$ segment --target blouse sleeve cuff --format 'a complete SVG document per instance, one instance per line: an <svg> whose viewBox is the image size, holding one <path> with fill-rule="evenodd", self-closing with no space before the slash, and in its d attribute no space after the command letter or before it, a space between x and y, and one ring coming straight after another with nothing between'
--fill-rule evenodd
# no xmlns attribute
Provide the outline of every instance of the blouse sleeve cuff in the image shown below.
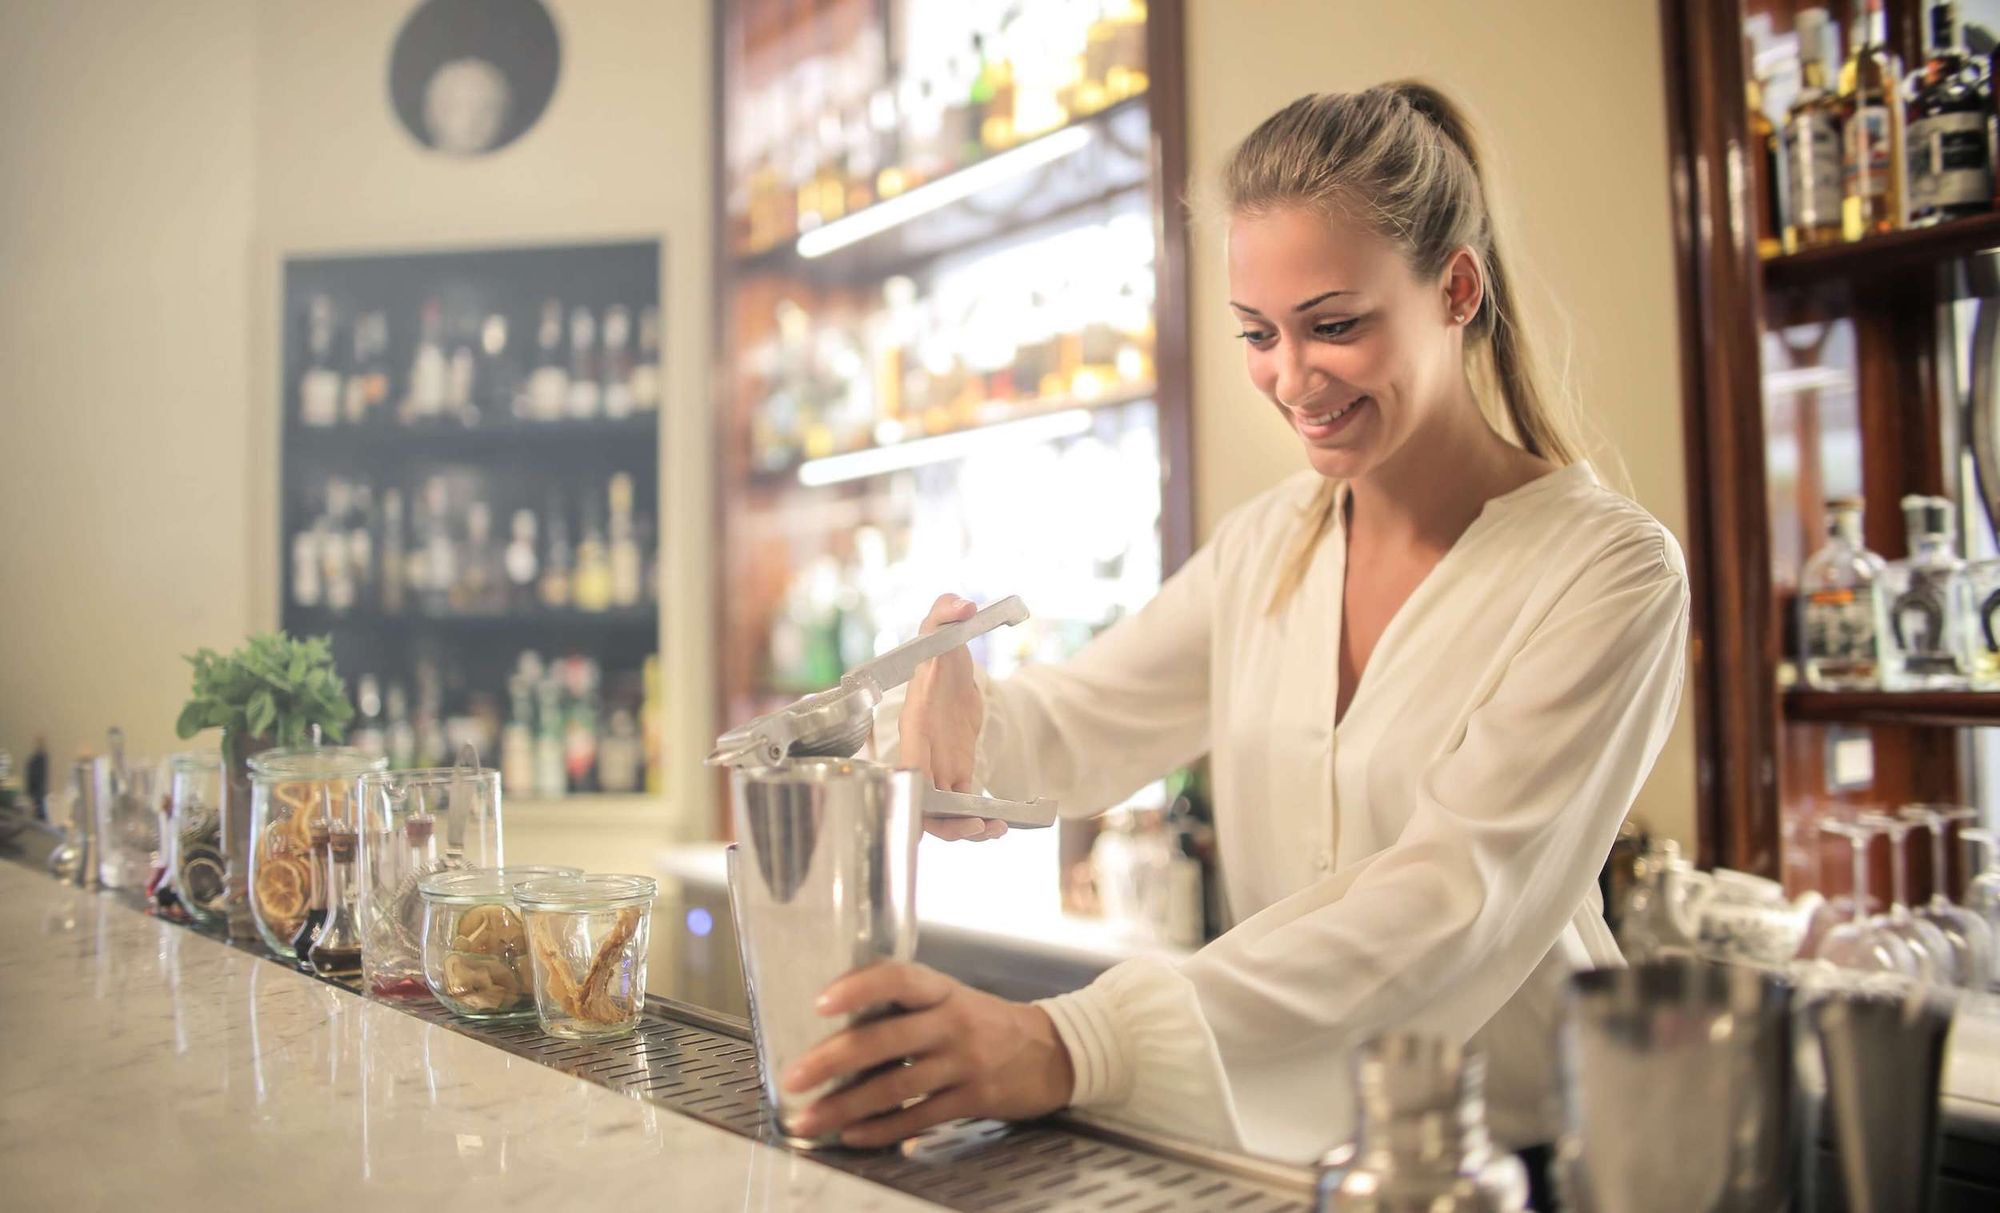
<svg viewBox="0 0 2000 1213"><path fill-rule="evenodd" d="M1050 1017L1071 1059L1074 1076L1071 1107L1142 1127L1160 1129L1226 1148L1241 1148L1241 1138L1218 1050L1191 983L1169 963L1143 957L1116 965L1083 989L1036 1002Z"/></svg>

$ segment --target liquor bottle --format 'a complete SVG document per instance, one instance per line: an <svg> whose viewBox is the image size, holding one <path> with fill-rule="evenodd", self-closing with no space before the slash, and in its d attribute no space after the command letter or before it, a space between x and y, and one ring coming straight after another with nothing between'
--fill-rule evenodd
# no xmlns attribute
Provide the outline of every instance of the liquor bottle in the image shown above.
<svg viewBox="0 0 2000 1213"><path fill-rule="evenodd" d="M442 414L469 424L477 420L478 412L475 400L479 350L479 335L474 317L468 313L458 313L449 323L450 337Z"/></svg>
<svg viewBox="0 0 2000 1213"><path fill-rule="evenodd" d="M602 405L604 415L609 418L624 418L632 413L634 405L632 378L634 366L631 348L631 314L623 305L614 305L606 309L603 327L602 376Z"/></svg>
<svg viewBox="0 0 2000 1213"><path fill-rule="evenodd" d="M416 349L402 413L404 422L408 424L434 419L445 411L448 388L448 362L444 344L445 336L441 303L433 296L425 301L421 314L419 342Z"/></svg>
<svg viewBox="0 0 2000 1213"><path fill-rule="evenodd" d="M570 367L567 398L567 416L577 419L597 417L601 409L602 395L595 319L587 307L578 304L570 315Z"/></svg>
<svg viewBox="0 0 2000 1213"><path fill-rule="evenodd" d="M576 561L572 589L573 603L577 610L587 612L602 612L610 606L612 599L612 574L608 546L595 502L587 497L582 512L582 526L576 552Z"/></svg>
<svg viewBox="0 0 2000 1213"><path fill-rule="evenodd" d="M534 789L536 781L533 690L532 681L522 673L516 673L508 682L510 705L509 718L503 730L500 752L500 764L503 786L521 789Z"/></svg>
<svg viewBox="0 0 2000 1213"><path fill-rule="evenodd" d="M538 681L536 688L537 721L535 749L535 777L533 785L536 794L544 798L562 797L568 789L565 764L563 698L561 685L553 671Z"/></svg>
<svg viewBox="0 0 2000 1213"><path fill-rule="evenodd" d="M537 550L535 514L529 509L519 509L513 516L511 538L504 556L509 609L518 612L532 610L538 591L539 561Z"/></svg>
<svg viewBox="0 0 2000 1213"><path fill-rule="evenodd" d="M1930 225L1991 210L1994 184L1987 126L1990 98L1977 64L1965 51L1955 0L1933 0L1929 12L1929 55L1923 69L1911 77L1908 133L1910 204L1910 220L1913 225Z"/></svg>
<svg viewBox="0 0 2000 1213"><path fill-rule="evenodd" d="M543 606L552 610L566 610L572 605L572 554L566 526L559 502L552 500L548 513L548 540L547 553L541 567L540 598Z"/></svg>
<svg viewBox="0 0 2000 1213"><path fill-rule="evenodd" d="M635 410L648 411L657 409L660 399L660 362L659 307L649 304L640 311L638 323L638 351L631 373L631 389L632 403Z"/></svg>
<svg viewBox="0 0 2000 1213"><path fill-rule="evenodd" d="M563 695L563 758L568 789L572 792L597 791L599 698L599 670L596 662L581 656L570 656L560 663Z"/></svg>
<svg viewBox="0 0 2000 1213"><path fill-rule="evenodd" d="M1808 560L1801 571L1799 591L1803 621L1803 664L1806 681L1813 688L1831 690L1875 689L1880 681L1881 649L1876 616L1875 589L1886 562L1865 547L1862 527L1864 504L1861 498L1842 498L1827 501L1828 543Z"/></svg>
<svg viewBox="0 0 2000 1213"><path fill-rule="evenodd" d="M299 390L301 423L307 427L322 428L338 425L340 415L341 377L333 364L335 322L332 302L327 296L315 295L308 304L307 365L301 376Z"/></svg>
<svg viewBox="0 0 2000 1213"><path fill-rule="evenodd" d="M452 610L451 595L458 574L457 552L451 538L448 514L449 499L448 484L442 476L435 476L426 482L421 512L418 517L418 538L423 574L417 586L421 607L427 614L442 615Z"/></svg>
<svg viewBox="0 0 2000 1213"><path fill-rule="evenodd" d="M388 378L386 317L379 311L363 312L355 319L353 339L354 356L343 386L342 412L344 421L351 425L365 424L377 416L388 397L389 387Z"/></svg>
<svg viewBox="0 0 2000 1213"><path fill-rule="evenodd" d="M1744 40L1744 62L1746 70L1746 101L1752 202L1755 208L1757 250L1760 257L1774 257L1782 251L1782 235L1785 225L1782 210L1783 195L1778 132L1765 107L1764 77L1755 70L1755 43L1746 36Z"/></svg>
<svg viewBox="0 0 2000 1213"><path fill-rule="evenodd" d="M599 745L597 766L599 789L607 793L632 793L640 790L644 748L632 710L622 705L612 709L606 733Z"/></svg>
<svg viewBox="0 0 2000 1213"><path fill-rule="evenodd" d="M1906 222L1905 112L1899 96L1903 73L1900 60L1887 45L1883 0L1857 0L1848 56L1841 69L1838 90L1843 127L1843 235L1850 241L1897 230Z"/></svg>
<svg viewBox="0 0 2000 1213"><path fill-rule="evenodd" d="M399 615L405 607L406 559L402 493L392 487L384 492L382 514L381 607L384 614Z"/></svg>
<svg viewBox="0 0 2000 1213"><path fill-rule="evenodd" d="M629 474L620 472L612 477L609 490L610 516L609 587L611 605L621 608L635 607L642 597L643 557L635 534L632 510L633 482Z"/></svg>
<svg viewBox="0 0 2000 1213"><path fill-rule="evenodd" d="M350 508L345 537L347 560L356 600L365 601L371 597L377 575L374 537L376 525L373 490L365 481L353 485L350 497Z"/></svg>
<svg viewBox="0 0 2000 1213"><path fill-rule="evenodd" d="M394 769L408 769L415 766L417 746L415 732L409 718L406 689L399 683L390 685L386 698L387 708L386 744L390 767Z"/></svg>
<svg viewBox="0 0 2000 1213"><path fill-rule="evenodd" d="M291 542L291 571L292 601L298 606L307 608L318 607L323 600L322 567L319 557L318 538L315 529L307 528L294 533Z"/></svg>
<svg viewBox="0 0 2000 1213"><path fill-rule="evenodd" d="M1888 633L1884 647L1888 657L1885 683L1893 690L1964 690L1967 680L1961 652L1969 609L1963 561L1954 552L1951 504L1946 498L1912 495L1902 501L1910 556L1887 564L1879 581L1878 597Z"/></svg>
<svg viewBox="0 0 2000 1213"><path fill-rule="evenodd" d="M348 519L351 512L351 487L343 478L335 477L328 481L327 510L314 526L326 607L335 613L344 614L352 609L356 600L356 588L350 566L347 539Z"/></svg>
<svg viewBox="0 0 2000 1213"><path fill-rule="evenodd" d="M563 317L561 301L550 299L544 302L539 326L536 360L529 378L526 415L540 421L559 421L566 412L569 392L569 373L563 352Z"/></svg>
<svg viewBox="0 0 2000 1213"><path fill-rule="evenodd" d="M506 315L491 312L481 323L475 377L474 400L478 407L497 416L505 409L519 415L519 371L508 351L509 325Z"/></svg>
<svg viewBox="0 0 2000 1213"><path fill-rule="evenodd" d="M373 673L362 674L357 682L356 703L358 720L352 735L351 744L357 749L372 758L387 755L387 736L384 726L382 694L379 681Z"/></svg>
<svg viewBox="0 0 2000 1213"><path fill-rule="evenodd" d="M1795 26L1800 45L1802 87L1786 116L1784 133L1786 206L1785 251L1792 252L1834 244L1842 241L1842 159L1838 100L1827 88L1825 49L1828 15L1823 8L1808 8L1798 13Z"/></svg>
<svg viewBox="0 0 2000 1213"><path fill-rule="evenodd" d="M469 505L467 513L467 542L459 576L453 587L452 604L454 609L462 613L485 614L504 609L506 586L498 552L492 539L490 507L484 500L476 500Z"/></svg>

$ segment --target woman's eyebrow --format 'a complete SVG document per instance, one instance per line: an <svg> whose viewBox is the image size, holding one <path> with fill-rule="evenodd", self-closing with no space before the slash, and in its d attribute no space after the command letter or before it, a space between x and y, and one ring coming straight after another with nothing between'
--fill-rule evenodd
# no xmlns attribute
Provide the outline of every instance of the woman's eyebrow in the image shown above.
<svg viewBox="0 0 2000 1213"><path fill-rule="evenodd" d="M1324 292L1297 304L1292 310L1296 313L1303 312L1330 298L1356 293L1350 290L1337 289ZM1261 318L1264 314L1256 309L1232 300L1229 305L1238 310Z"/></svg>

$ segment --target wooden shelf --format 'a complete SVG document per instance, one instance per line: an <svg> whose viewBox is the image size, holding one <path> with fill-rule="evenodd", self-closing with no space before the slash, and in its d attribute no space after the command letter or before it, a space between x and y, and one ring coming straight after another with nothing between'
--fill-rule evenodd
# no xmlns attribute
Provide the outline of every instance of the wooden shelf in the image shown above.
<svg viewBox="0 0 2000 1213"><path fill-rule="evenodd" d="M1971 727L2000 726L2000 693L1966 691L1902 692L1878 691L1819 691L1795 689L1784 692L1780 702L1786 720L1796 723L1843 723L1941 727Z"/></svg>
<svg viewBox="0 0 2000 1213"><path fill-rule="evenodd" d="M1839 283L1865 285L1931 273L1959 259L1990 249L2000 249L2000 214L1988 214L1923 228L1915 228L1854 242L1779 256L1763 262L1763 282L1766 290L1795 290Z"/></svg>
<svg viewBox="0 0 2000 1213"><path fill-rule="evenodd" d="M418 425L382 424L315 429L294 425L291 429L291 451L300 458L345 463L365 461L375 464L390 460L441 463L505 456L567 464L579 456L594 456L608 460L626 460L649 468L655 460L659 421L657 411L651 410L622 418L535 422L506 417L468 426L452 422L434 422Z"/></svg>
<svg viewBox="0 0 2000 1213"><path fill-rule="evenodd" d="M614 608L598 612L574 610L538 610L472 614L434 614L411 610L390 614L379 610L358 608L343 612L287 605L282 613L287 629L298 634L313 634L345 628L364 629L398 628L411 630L605 632L656 628L660 613L656 605Z"/></svg>

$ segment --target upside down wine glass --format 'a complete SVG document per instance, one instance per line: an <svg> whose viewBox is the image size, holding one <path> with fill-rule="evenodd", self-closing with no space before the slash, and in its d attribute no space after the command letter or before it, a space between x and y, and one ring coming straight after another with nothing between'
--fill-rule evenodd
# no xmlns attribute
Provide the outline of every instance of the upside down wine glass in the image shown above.
<svg viewBox="0 0 2000 1213"><path fill-rule="evenodd" d="M1972 990L1984 990L1993 977L1994 943L1992 928L1977 913L1953 903L1946 891L1947 826L1976 817L1974 810L1962 806L1913 804L1902 807L1901 816L1915 825L1927 829L1931 838L1934 892L1928 901L1914 909L1917 917L1934 925L1949 945L1948 979L1954 984Z"/></svg>
<svg viewBox="0 0 2000 1213"><path fill-rule="evenodd" d="M1950 985L1952 968L1950 943L1935 925L1914 915L1908 903L1906 840L1912 828L1911 822L1886 814L1872 813L1862 815L1860 822L1888 836L1891 848L1891 891L1889 908L1877 917L1880 924L1905 942L1917 961L1917 976L1921 981Z"/></svg>
<svg viewBox="0 0 2000 1213"><path fill-rule="evenodd" d="M1819 822L1822 831L1847 838L1851 849L1853 917L1829 932L1818 947L1818 958L1844 968L1917 977L1920 973L1919 963L1902 937L1881 927L1877 917L1867 914L1868 894L1867 850L1871 840L1883 831L1863 821L1831 819Z"/></svg>

